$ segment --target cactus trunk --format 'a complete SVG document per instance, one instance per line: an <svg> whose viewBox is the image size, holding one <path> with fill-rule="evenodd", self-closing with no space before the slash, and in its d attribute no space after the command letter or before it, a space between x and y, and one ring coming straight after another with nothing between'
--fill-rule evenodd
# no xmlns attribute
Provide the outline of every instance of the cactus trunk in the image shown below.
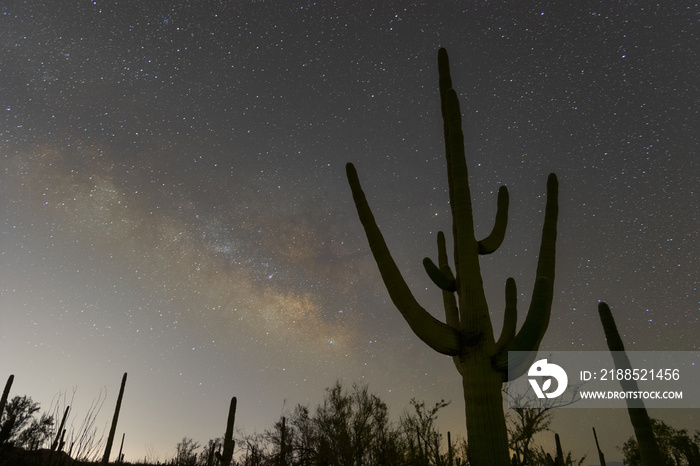
<svg viewBox="0 0 700 466"><path fill-rule="evenodd" d="M372 213L353 165L347 164L346 171L354 202L371 250L391 299L415 334L436 352L451 356L463 380L466 419L471 463L476 466L505 466L509 464L508 445L502 402L502 383L525 372L533 360L508 363L508 351L536 352L548 325L552 301L555 264L558 183L555 174L550 174L547 183L547 201L534 290L529 310L522 328L516 333L517 311L517 293L514 280L510 277L506 283L506 304L503 330L497 342L494 337L480 271L479 255L490 254L498 249L505 236L509 199L506 187L499 188L494 228L485 239L478 242L475 236L459 102L452 85L447 52L441 48L438 54L439 84L446 153L449 197L452 214L454 243L454 274L449 264L443 232L438 232L438 265L428 258L422 260L427 274L443 292L443 304L446 318L444 323L437 319L416 301L391 255Z"/></svg>
<svg viewBox="0 0 700 466"><path fill-rule="evenodd" d="M465 405L466 424L471 458L475 465L500 465L509 463L508 441L505 418L503 413L502 382L501 374L492 370L490 359L482 356L476 361L461 361L462 368L470 371L462 376Z"/></svg>

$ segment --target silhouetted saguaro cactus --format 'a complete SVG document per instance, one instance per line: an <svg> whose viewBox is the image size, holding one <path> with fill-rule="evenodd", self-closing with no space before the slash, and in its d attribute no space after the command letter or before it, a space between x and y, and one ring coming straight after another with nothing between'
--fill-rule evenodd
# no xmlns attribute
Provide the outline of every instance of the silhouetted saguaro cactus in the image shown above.
<svg viewBox="0 0 700 466"><path fill-rule="evenodd" d="M55 439L51 446L51 450L52 452L56 450L58 446L61 439L61 434L64 429L65 423L71 406L67 406L64 412L61 423L56 435Z"/></svg>
<svg viewBox="0 0 700 466"><path fill-rule="evenodd" d="M453 466L453 453L451 439L451 435L450 431L447 432L448 450L448 466Z"/></svg>
<svg viewBox="0 0 700 466"><path fill-rule="evenodd" d="M222 466L230 466L233 456L234 445L233 434L237 401L237 397L232 397L227 420L227 425L223 443L223 453L216 452L216 456Z"/></svg>
<svg viewBox="0 0 700 466"><path fill-rule="evenodd" d="M210 441L209 449L207 457L207 466L213 466L214 462L215 454L215 450L217 446L217 442L212 442Z"/></svg>
<svg viewBox="0 0 700 466"><path fill-rule="evenodd" d="M113 417L112 423L106 445L104 455L102 461L103 466L108 464L115 433L116 433L116 428L121 405L126 381L127 379L127 373L125 372L123 376L115 410Z"/></svg>
<svg viewBox="0 0 700 466"><path fill-rule="evenodd" d="M281 466L286 466L286 421L284 416L281 417L280 440L280 453L278 465Z"/></svg>
<svg viewBox="0 0 700 466"><path fill-rule="evenodd" d="M554 460L554 462L555 466L565 466L565 463L563 451L561 444L560 437L557 432L555 434L556 456Z"/></svg>
<svg viewBox="0 0 700 466"><path fill-rule="evenodd" d="M120 463L123 462L123 454L122 454L125 436L125 432L124 431L122 438L118 455L118 460Z"/></svg>
<svg viewBox="0 0 700 466"><path fill-rule="evenodd" d="M509 376L508 351L536 351L548 325L552 301L555 264L556 227L558 211L558 183L555 174L550 174L547 183L547 202L534 289L529 311L522 328L516 333L516 307L517 293L514 279L508 278L505 289L506 299L504 325L498 342L494 337L480 272L479 255L492 253L499 247L505 235L509 197L506 187L499 188L494 228L484 240L476 241L458 97L452 86L447 51L440 49L438 56L439 82L448 172L449 199L452 213L454 244L454 273L448 264L444 233L438 233L438 264L427 258L423 261L426 271L434 283L442 289L446 320L445 324L435 318L416 301L391 255L362 190L356 170L352 164L347 164L346 170L354 201L371 250L391 299L416 335L434 350L452 357L463 381L467 431L472 464L479 466L505 466L509 464L507 435L502 405L502 384ZM533 361L510 362L512 374L520 376Z"/></svg>
<svg viewBox="0 0 700 466"><path fill-rule="evenodd" d="M596 432L594 426L593 429L593 433L599 458L600 464L600 466L606 466L606 463L604 455L601 449L600 448Z"/></svg>
<svg viewBox="0 0 700 466"><path fill-rule="evenodd" d="M639 446L640 455L643 466L656 466L664 464L664 460L655 438L652 427L651 420L646 410L643 400L626 398L628 412ZM631 364L625 352L624 346L609 306L604 302L600 302L598 306L599 316L604 329L607 345L613 357L613 361L616 369L631 369ZM638 391L638 384L634 379L626 380L622 377L619 381L623 391Z"/></svg>
<svg viewBox="0 0 700 466"><path fill-rule="evenodd" d="M5 407L14 378L14 375L10 375L7 381L3 391L2 396L0 399L0 417L1 417Z"/></svg>
<svg viewBox="0 0 700 466"><path fill-rule="evenodd" d="M66 429L64 428L70 408L68 405L65 410L59 427L57 431L56 436L51 446L50 450L48 463L52 465L52 459L55 451L61 452L65 444L65 437Z"/></svg>
<svg viewBox="0 0 700 466"><path fill-rule="evenodd" d="M57 450L58 452L62 452L65 446L65 443L66 429L64 428L61 433L61 437L59 442Z"/></svg>

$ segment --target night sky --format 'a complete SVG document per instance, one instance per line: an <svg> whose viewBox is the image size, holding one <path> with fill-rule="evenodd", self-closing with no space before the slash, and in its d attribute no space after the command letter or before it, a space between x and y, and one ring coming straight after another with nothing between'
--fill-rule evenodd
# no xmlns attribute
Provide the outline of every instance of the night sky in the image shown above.
<svg viewBox="0 0 700 466"><path fill-rule="evenodd" d="M560 213L553 315L541 348L548 350L606 350L596 302L609 303L628 349L697 351L699 330L698 197L700 44L697 2L581 1L572 6L546 1L342 2L264 1L81 1L63 2L10 1L0 4L0 380L16 374L11 395L29 395L47 409L56 395L76 392L73 416L78 427L91 401L107 388L99 428L110 420L123 372L129 374L117 432L126 432L125 456L135 461L154 451L161 460L171 457L183 435L204 442L223 435L230 396L238 396L237 427L248 433L261 432L298 403L316 406L337 379L347 387L362 382L388 403L395 420L414 398L428 402L453 400L440 416L440 431L465 436L461 380L450 359L432 351L415 336L388 298L358 219L345 178L344 164L353 162L389 247L420 303L443 319L441 295L422 270L422 257L436 257L435 232L451 230L437 81L437 49L445 46L450 54L453 82L461 98L477 236L490 232L498 187L507 184L511 197L509 230L502 248L481 262L494 328L501 329L505 278L516 278L522 310L527 308L534 279L548 172L556 172L560 183ZM625 410L558 410L552 428L561 434L564 447L597 463L591 428L596 426L607 460L621 459L619 447L633 432ZM678 428L700 429L699 410L651 410L651 414Z"/></svg>

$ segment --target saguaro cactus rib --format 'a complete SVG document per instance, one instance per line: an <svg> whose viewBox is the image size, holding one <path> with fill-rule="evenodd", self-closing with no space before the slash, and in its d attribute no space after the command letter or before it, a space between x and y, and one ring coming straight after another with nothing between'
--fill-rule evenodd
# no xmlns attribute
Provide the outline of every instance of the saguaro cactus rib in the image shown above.
<svg viewBox="0 0 700 466"><path fill-rule="evenodd" d="M442 48L438 55L440 94L444 128L450 204L453 219L454 253L454 268L450 269L443 233L438 234L438 264L427 258L423 261L426 272L442 292L446 323L438 321L416 301L392 258L364 195L356 172L352 164L347 164L347 175L357 210L372 252L390 297L416 335L437 351L451 356L462 378L470 453L475 466L504 466L509 464L508 444L502 405L501 385L508 376L508 351L536 351L547 327L552 304L558 199L558 184L555 175L550 175L547 185L547 203L533 296L523 327L516 334L517 294L514 279L508 279L506 286L506 316L500 338L495 341L482 281L478 255L494 252L500 245L505 235L509 199L506 187L499 188L497 213L492 232L481 243L475 239L474 227L459 103L456 92L452 88L447 52ZM518 361L518 368L523 371L524 361Z"/></svg>

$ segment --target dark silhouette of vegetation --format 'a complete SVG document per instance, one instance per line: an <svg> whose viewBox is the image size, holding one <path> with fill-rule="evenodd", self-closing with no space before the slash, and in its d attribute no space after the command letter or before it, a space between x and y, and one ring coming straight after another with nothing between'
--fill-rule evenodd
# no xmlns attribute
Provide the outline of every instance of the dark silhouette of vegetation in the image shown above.
<svg viewBox="0 0 700 466"><path fill-rule="evenodd" d="M453 451L453 462L448 464L448 454L436 426L438 411L449 404L441 401L429 407L424 403L411 400L411 408L405 412L397 423L390 421L386 404L377 396L369 392L367 386L354 385L348 392L339 382L327 389L323 402L313 409L307 406L299 405L281 417L272 429L260 434L245 435L237 439L236 458L232 463L237 466L275 466L283 464L290 466L314 465L341 466L390 466L394 465L419 466L466 466L466 443L462 440ZM189 455L181 455L181 444L177 451L177 458L196 458L196 466L210 465L207 448L197 455L195 451L189 451ZM217 442L210 440L209 448ZM188 464L176 460L174 464Z"/></svg>
<svg viewBox="0 0 700 466"><path fill-rule="evenodd" d="M653 432L651 420L648 414L642 399L634 399L626 398L628 412L639 446L642 466L655 466L664 465L662 456ZM600 319L604 329L607 345L612 355L615 368L624 370L631 369L631 365L610 309L606 303L600 302L598 308ZM638 391L638 383L633 379L628 380L620 379L620 385L624 391Z"/></svg>
<svg viewBox="0 0 700 466"><path fill-rule="evenodd" d="M79 429L69 426L68 417L69 407L63 408L59 406L61 398L65 399L65 395L59 397L56 405L49 408L49 412L39 413L40 405L27 396L18 396L6 403L0 418L0 432L3 439L0 443L0 466L10 466L33 465L42 466L94 464L102 449L103 437L99 437L94 424L104 399L102 395L92 403ZM63 414L60 426L56 428L54 421L63 409ZM68 445L68 451L63 450Z"/></svg>
<svg viewBox="0 0 700 466"><path fill-rule="evenodd" d="M650 422L662 459L659 465L664 466L700 466L700 431L696 430L692 438L686 429L676 429L659 420L651 418ZM623 445L622 450L625 464L629 466L643 466L640 445L638 440L631 436Z"/></svg>
<svg viewBox="0 0 700 466"><path fill-rule="evenodd" d="M285 427L285 465L308 465L317 464L354 466L363 465L448 465L449 449L445 451L442 436L437 429L437 412L449 404L443 401L431 406L411 399L411 408L402 415L398 423L390 422L386 404L377 396L369 393L367 386L354 385L350 392L345 392L339 382L328 389L323 403L313 411L306 406L298 405L286 419ZM460 448L452 452L453 465L466 465L466 446L465 442L459 442ZM281 439L280 422L278 424L272 438ZM273 454L280 450L273 448Z"/></svg>
<svg viewBox="0 0 700 466"><path fill-rule="evenodd" d="M445 459L441 451L441 447L442 435L438 432L436 424L438 412L450 404L442 400L429 408L422 402L412 399L410 403L413 410L407 411L401 419L401 426L403 431L407 433L406 438L408 449L408 460L410 464L439 464L443 463ZM415 437L409 434L415 431Z"/></svg>
<svg viewBox="0 0 700 466"><path fill-rule="evenodd" d="M511 406L506 417L508 422L507 426L509 437L509 446L512 453L511 466L515 466L536 464L538 458L543 462L545 454L541 448L534 444L534 437L538 434L548 430L552 422L555 408L568 406L579 401L578 394L580 386L575 384L569 386L561 396L556 398L537 398L531 394L520 394L516 393L508 387L504 387L503 392L508 396ZM521 406L533 406L527 408Z"/></svg>
<svg viewBox="0 0 700 466"><path fill-rule="evenodd" d="M443 232L438 233L438 264L427 258L422 262L430 278L442 290L446 319L444 323L435 318L416 301L391 255L362 190L356 170L352 164L347 164L346 171L356 208L367 237L369 245L391 299L416 335L434 350L452 357L463 380L466 421L471 459L477 466L505 466L509 464L508 440L502 404L501 386L508 378L520 376L534 360L508 361L508 351L530 352L534 356L548 326L552 301L555 264L556 227L558 210L558 183L555 174L550 174L547 183L547 202L535 283L529 311L522 328L516 333L516 309L517 293L514 280L510 277L506 283L506 303L504 323L500 338L495 341L480 271L479 255L493 253L501 244L505 235L509 197L505 186L499 189L494 228L485 239L478 241L475 236L459 102L451 80L448 56L444 48L438 54L439 83L448 173L449 198L453 221L454 271L449 266Z"/></svg>
<svg viewBox="0 0 700 466"><path fill-rule="evenodd" d="M97 398L93 400L78 428L71 427L67 429L70 433L65 435L67 439L65 442L68 446L68 455L82 461L97 461L102 455L105 442L104 433L105 428L99 435L96 423L99 413L106 400L106 392L102 389ZM75 396L75 389L69 404L73 405L73 399ZM57 403L55 411L56 413L60 412L60 408Z"/></svg>
<svg viewBox="0 0 700 466"><path fill-rule="evenodd" d="M200 444L192 439L184 436L183 439L176 445L176 455L173 464L175 466L197 466L198 458L197 450L200 448Z"/></svg>
<svg viewBox="0 0 700 466"><path fill-rule="evenodd" d="M554 458L550 453L546 453L541 446L529 463L518 463L518 464L538 466L581 466L585 460L585 456L577 460L573 458L571 452L564 454L559 435L555 433L555 441L556 449Z"/></svg>
<svg viewBox="0 0 700 466"><path fill-rule="evenodd" d="M38 418L34 415L40 412L40 404L33 401L31 397L25 396L16 396L6 403L5 408L0 419L0 445L21 447L30 450L37 450L51 438L54 421L53 416L43 413Z"/></svg>
<svg viewBox="0 0 700 466"><path fill-rule="evenodd" d="M351 390L344 389L340 382L328 388L323 402L314 408L300 404L280 418L273 428L261 434L237 435L237 441L232 440L236 402L232 400L227 421L227 435L231 431L231 444L236 446L230 466L399 466L468 466L469 449L465 438L453 442L449 431L445 442L437 427L438 413L450 404L442 399L432 405L412 399L409 406L395 423L389 419L387 405L377 396L370 393L366 385L353 385ZM51 429L42 434L29 427L43 418L55 419L56 415L37 416L39 405L28 396L14 398L7 403L0 426L12 432L11 439L29 438L38 434L44 441L22 443L23 447L11 445L15 440L3 444L7 447L0 455L0 466L83 466L100 464L95 449L103 440L95 441L94 419L101 403L94 401L78 433L70 433L70 439L92 438L76 457L63 450L66 429ZM651 423L662 454L661 466L700 466L700 430L691 438L686 429L675 429L652 418ZM223 438L211 439L204 447L190 437L184 437L176 446L174 457L161 463L152 452L139 463L125 463L121 450L114 464L170 465L175 466L221 466L221 448L225 443ZM510 466L580 466L585 458L577 460L563 450L559 436L555 435L557 448L553 455L530 442L530 454L513 459ZM642 466L639 447L636 439L630 438L622 448L627 465ZM546 430L551 416L550 409L531 409L535 428L529 432ZM69 409L65 408L62 425L70 425L67 420ZM8 418L13 418L12 428L6 427ZM57 404L53 411L58 414L61 409ZM606 462L599 451L602 466ZM51 443L52 449L40 448Z"/></svg>

